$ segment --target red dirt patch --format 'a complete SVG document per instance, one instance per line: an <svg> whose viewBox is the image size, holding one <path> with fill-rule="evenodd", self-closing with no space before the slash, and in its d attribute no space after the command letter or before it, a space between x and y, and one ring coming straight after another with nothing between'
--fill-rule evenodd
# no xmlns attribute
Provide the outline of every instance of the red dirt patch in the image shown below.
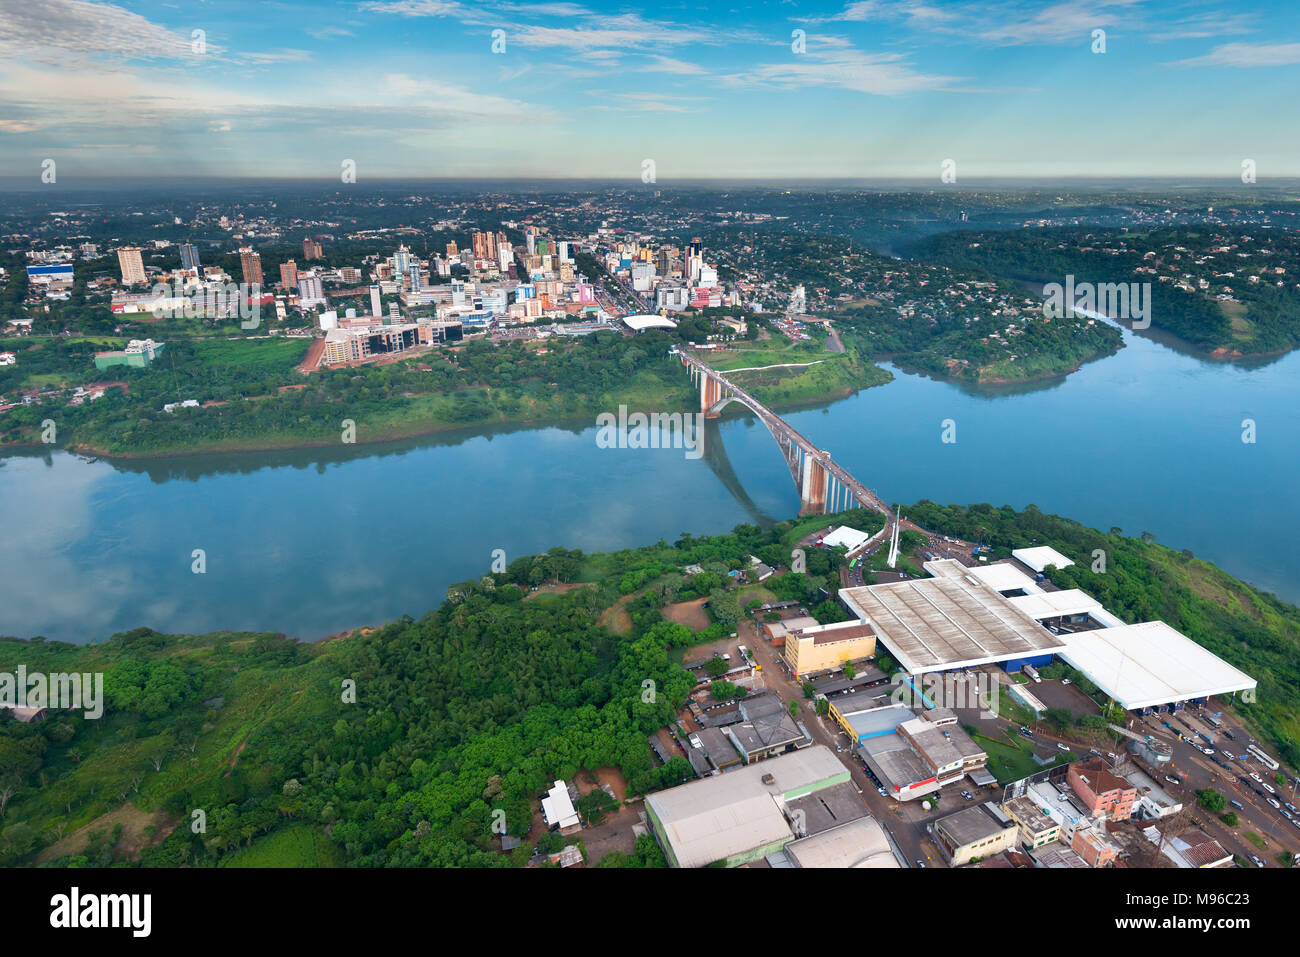
<svg viewBox="0 0 1300 957"><path fill-rule="evenodd" d="M664 616L669 620L683 625L697 633L708 627L711 623L703 606L707 599L701 598L695 600L666 606L663 610Z"/></svg>

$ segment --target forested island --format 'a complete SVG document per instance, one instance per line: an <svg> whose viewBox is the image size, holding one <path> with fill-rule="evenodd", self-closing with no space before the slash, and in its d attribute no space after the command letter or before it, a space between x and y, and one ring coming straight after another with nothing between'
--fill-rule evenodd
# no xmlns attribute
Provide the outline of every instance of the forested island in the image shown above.
<svg viewBox="0 0 1300 957"><path fill-rule="evenodd" d="M692 771L680 757L660 764L646 738L669 722L697 679L679 664L688 647L729 634L756 603L728 575L754 556L774 566L789 561L791 546L830 520L878 529L879 515L857 511L782 522L766 530L743 524L729 533L597 555L556 548L453 586L436 610L310 645L272 634L161 635L143 627L85 647L35 638L0 640L0 671L103 672L107 704L98 721L67 711L24 725L0 709L0 865L101 866L523 866L537 849L552 852L559 836L544 833L505 852L493 823L503 811L510 835L528 835L538 798L556 780L600 768L618 768L630 797L685 781ZM1116 528L1104 533L1030 507L948 506L922 501L902 511L932 531L987 542L997 555L1014 546L1049 544L1077 563L1052 575L1060 586L1083 588L1126 621L1160 618L1259 680L1257 703L1238 706L1241 718L1292 766L1300 760L1300 611L1194 557ZM824 620L833 620L840 606L818 593L837 589L839 553L810 550L805 573L790 572L764 584L779 597L799 599ZM632 853L612 852L591 864L640 867L664 864L654 840L641 838ZM664 616L667 604L707 597L710 622L695 631ZM1104 576L1087 570L1098 547L1110 556Z"/></svg>

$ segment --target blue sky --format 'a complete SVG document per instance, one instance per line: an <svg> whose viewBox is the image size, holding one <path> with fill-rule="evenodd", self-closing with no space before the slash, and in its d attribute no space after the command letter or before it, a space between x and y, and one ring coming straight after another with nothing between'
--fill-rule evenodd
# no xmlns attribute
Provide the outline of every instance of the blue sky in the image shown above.
<svg viewBox="0 0 1300 957"><path fill-rule="evenodd" d="M1244 159L1256 161L1259 179L1300 175L1300 130L1294 111L1300 88L1300 17L1291 0L1246 4L1201 0L1083 0L1079 2L875 0L855 2L661 3L653 11L605 2L475 2L468 0L93 2L86 0L0 0L0 176L38 176L43 158L55 158L61 183L81 175L338 177L344 159L355 160L358 178L409 176L607 177L640 181L643 159L653 159L660 183L676 178L904 177L936 180L946 158L961 177L1238 176ZM1105 53L1093 53L1093 30L1105 31ZM504 30L504 51L493 52L493 30Z"/></svg>

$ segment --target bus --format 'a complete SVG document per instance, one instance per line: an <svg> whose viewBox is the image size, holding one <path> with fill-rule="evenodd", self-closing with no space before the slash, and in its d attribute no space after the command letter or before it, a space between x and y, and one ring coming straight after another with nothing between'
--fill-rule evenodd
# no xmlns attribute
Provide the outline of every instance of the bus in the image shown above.
<svg viewBox="0 0 1300 957"><path fill-rule="evenodd" d="M1220 730L1222 727L1222 721L1218 718L1212 715L1204 716L1204 720L1215 728Z"/></svg>
<svg viewBox="0 0 1300 957"><path fill-rule="evenodd" d="M1255 745L1249 745L1246 750L1250 754L1271 770L1276 771L1280 768L1279 763Z"/></svg>

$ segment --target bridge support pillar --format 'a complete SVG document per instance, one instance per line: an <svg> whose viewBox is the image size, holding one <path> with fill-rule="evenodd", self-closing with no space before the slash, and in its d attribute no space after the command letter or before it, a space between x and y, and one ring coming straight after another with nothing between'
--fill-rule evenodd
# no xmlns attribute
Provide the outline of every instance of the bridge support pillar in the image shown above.
<svg viewBox="0 0 1300 957"><path fill-rule="evenodd" d="M827 500L827 484L828 474L825 468L811 455L804 455L800 486L801 503L800 514L816 514L825 513Z"/></svg>
<svg viewBox="0 0 1300 957"><path fill-rule="evenodd" d="M706 375L701 375L701 410L707 418L717 418L721 412L711 410L713 406L723 398L721 384L715 379Z"/></svg>

